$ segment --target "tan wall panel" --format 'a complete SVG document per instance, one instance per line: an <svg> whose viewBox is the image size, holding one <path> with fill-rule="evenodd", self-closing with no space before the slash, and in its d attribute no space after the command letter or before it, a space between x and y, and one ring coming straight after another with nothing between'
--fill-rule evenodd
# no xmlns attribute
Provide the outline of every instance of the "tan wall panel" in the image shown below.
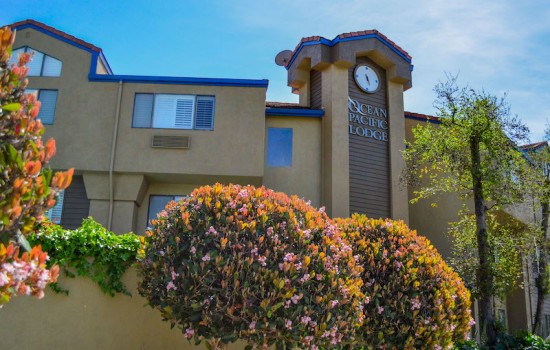
<svg viewBox="0 0 550 350"><path fill-rule="evenodd" d="M317 118L275 117L269 117L266 121L266 131L268 127L287 128L293 128L292 167L269 167L265 164L265 171L263 183L266 187L292 195L294 194L311 201L312 205L319 207L321 202L321 120Z"/></svg>
<svg viewBox="0 0 550 350"><path fill-rule="evenodd" d="M261 88L221 87L173 85L136 84L124 84L123 91L115 167L116 171L129 172L175 173L250 176L263 176L265 114L265 98L266 90ZM132 128L132 121L135 93L157 93L211 95L216 97L215 106L214 131L160 129ZM151 139L153 135L183 135L191 137L191 149L167 149L151 148Z"/></svg>
<svg viewBox="0 0 550 350"><path fill-rule="evenodd" d="M179 329L175 328L171 330L168 322L162 321L160 312L145 306L146 300L138 295L136 288L138 279L134 270L130 270L124 277L124 282L132 294L132 298L122 295L111 297L102 293L99 287L89 279L83 278L72 279L62 278L61 285L70 291L69 296L56 294L48 290L44 299L40 300L30 297L18 296L3 307L0 313L0 324L5 325L9 323L10 327L0 327L0 336L3 350L29 350L33 349L48 350L125 350L148 349L168 350L205 349L204 345L196 347L189 343ZM235 343L229 348L235 350L244 348L243 344Z"/></svg>
<svg viewBox="0 0 550 350"><path fill-rule="evenodd" d="M42 89L58 89L54 125L46 125L45 139L52 137L56 138L57 152L51 163L51 167L63 169L73 167L83 170L104 170L108 168L116 99L116 84L105 84L99 88L97 83L87 82L91 59L91 53L31 29L24 29L17 32L16 41L13 47L29 46L62 61L62 71L60 77L29 77L29 88Z"/></svg>

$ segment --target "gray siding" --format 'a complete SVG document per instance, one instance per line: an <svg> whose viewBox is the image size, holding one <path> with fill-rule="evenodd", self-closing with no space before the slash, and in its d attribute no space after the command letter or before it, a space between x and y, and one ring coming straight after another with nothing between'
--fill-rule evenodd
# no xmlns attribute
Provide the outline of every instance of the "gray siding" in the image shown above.
<svg viewBox="0 0 550 350"><path fill-rule="evenodd" d="M350 213L362 213L373 218L383 218L390 217L391 211L390 173L389 152L389 142L377 140L357 135L349 134L350 194ZM381 81L380 89L374 94L365 93L357 87L353 74L355 67L350 68L348 76L349 97L362 103L387 110L387 87L385 71L367 58L357 58L357 64L367 63L376 70ZM385 120L389 123L389 118L376 118ZM361 125L350 122L350 125Z"/></svg>
<svg viewBox="0 0 550 350"><path fill-rule="evenodd" d="M310 75L310 107L316 109L320 109L322 106L322 73L319 71L311 70Z"/></svg>
<svg viewBox="0 0 550 350"><path fill-rule="evenodd" d="M65 228L70 229L74 229L80 227L83 219L87 218L89 215L90 202L87 196L82 176L74 176L71 184L65 191L64 198L61 221L61 225Z"/></svg>

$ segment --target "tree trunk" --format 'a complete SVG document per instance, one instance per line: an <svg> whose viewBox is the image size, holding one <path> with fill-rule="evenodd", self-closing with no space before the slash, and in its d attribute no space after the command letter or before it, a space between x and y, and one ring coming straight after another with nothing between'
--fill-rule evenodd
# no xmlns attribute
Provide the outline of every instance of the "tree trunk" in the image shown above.
<svg viewBox="0 0 550 350"><path fill-rule="evenodd" d="M541 220L541 238L539 260L539 268L538 275L535 280L537 291L537 300L535 316L533 327L533 331L535 334L542 335L541 323L544 305L549 283L548 278L548 266L547 262L548 254L548 239L547 235L549 216L550 206L548 202L544 201L541 206L542 215Z"/></svg>
<svg viewBox="0 0 550 350"><path fill-rule="evenodd" d="M490 348L496 344L496 332L492 299L494 287L492 268L494 262L494 258L491 247L489 245L486 218L487 206L483 191L483 181L481 169L480 140L473 136L470 140L471 159L472 163L471 170L473 185L474 204L475 208L476 232L479 266L476 274L477 284L479 292L480 324L480 332L485 334L487 338L487 344Z"/></svg>

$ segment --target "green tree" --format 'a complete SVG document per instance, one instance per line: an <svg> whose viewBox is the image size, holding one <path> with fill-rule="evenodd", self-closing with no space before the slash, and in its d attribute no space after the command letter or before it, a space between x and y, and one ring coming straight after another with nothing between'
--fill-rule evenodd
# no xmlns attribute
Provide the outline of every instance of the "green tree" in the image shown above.
<svg viewBox="0 0 550 350"><path fill-rule="evenodd" d="M520 201L522 194L521 184L518 180L519 169L525 166L525 159L514 144L526 138L529 130L515 117L511 116L505 98L499 98L483 91L479 92L466 87L462 88L457 85L455 77L449 77L447 81L439 84L434 89L437 95L435 105L441 125L433 125L429 123L417 127L413 130L414 142L408 144L404 154L407 164L404 177L407 183L415 187L413 202L445 192L456 193L463 199L473 200L474 208L478 266L476 274L477 297L479 301L482 332L486 335L488 344L493 345L496 340L496 332L493 306L491 300L495 292L494 271L495 258L487 230L487 212Z"/></svg>
<svg viewBox="0 0 550 350"><path fill-rule="evenodd" d="M547 141L521 147L529 160L532 166L524 173L522 177L527 184L526 189L526 193L532 201L531 207L533 211L534 222L531 228L536 246L537 256L536 260L537 268L534 272L535 280L535 285L537 292L537 301L535 315L533 322L533 333L542 334L542 317L545 300L549 292L550 286L548 263L550 244L550 238L548 235L548 228L550 212L550 175L549 171L550 159L550 150ZM546 140L550 140L550 127L546 127L545 136Z"/></svg>

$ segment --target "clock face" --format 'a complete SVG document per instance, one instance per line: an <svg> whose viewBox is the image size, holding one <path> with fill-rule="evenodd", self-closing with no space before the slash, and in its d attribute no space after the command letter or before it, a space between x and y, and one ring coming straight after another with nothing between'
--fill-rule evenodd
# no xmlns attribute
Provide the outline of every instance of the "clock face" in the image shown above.
<svg viewBox="0 0 550 350"><path fill-rule="evenodd" d="M367 93L375 93L379 89L380 85L380 81L378 75L374 69L367 65L363 64L357 66L354 71L354 76L356 84L360 87L360 89Z"/></svg>

